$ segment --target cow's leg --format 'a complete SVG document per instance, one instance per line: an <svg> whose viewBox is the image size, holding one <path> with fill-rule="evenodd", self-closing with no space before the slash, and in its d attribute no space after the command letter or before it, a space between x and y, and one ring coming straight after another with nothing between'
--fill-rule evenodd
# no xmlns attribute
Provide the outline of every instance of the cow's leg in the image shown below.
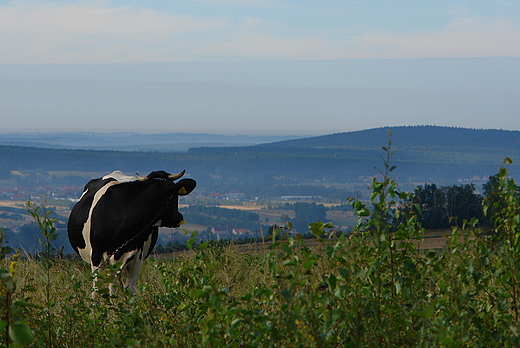
<svg viewBox="0 0 520 348"><path fill-rule="evenodd" d="M99 291L98 284L99 280L98 277L105 268L106 265L109 264L111 265L115 263L112 257L108 256L106 252L99 258L96 258L92 260L91 267L93 278L93 287L92 298L96 300L99 296ZM113 281L108 284L108 288L110 295L114 295L117 289ZM105 274L103 278L107 279L106 278L107 274ZM106 285L106 280L102 283ZM97 265L93 262L97 261ZM109 270L112 272L112 269Z"/></svg>
<svg viewBox="0 0 520 348"><path fill-rule="evenodd" d="M125 265L126 261L125 260L118 270L114 267L113 269L112 267L112 272L117 272L114 277L114 281L109 283L108 286L110 295L115 295L117 291L117 286L115 282L118 282L118 285L121 286L122 282L121 278L124 276L125 272ZM109 261L112 266L116 264L117 262L121 262L121 260L115 261L113 257L112 256L109 260Z"/></svg>
<svg viewBox="0 0 520 348"><path fill-rule="evenodd" d="M143 264L144 259L149 255L155 244L157 239L158 233L158 227L154 225L152 232L148 237L141 247L137 249L132 259L128 261L127 276L125 285L129 288L130 292L135 293L137 285L138 277Z"/></svg>
<svg viewBox="0 0 520 348"><path fill-rule="evenodd" d="M104 267L104 262L101 266L96 266L92 265L92 273L94 278L93 281L93 290L91 295L93 300L98 300L99 298L99 289L97 285L98 281L98 277L97 275L101 273L103 271ZM115 295L117 288L114 283L115 282L112 282L108 284L109 294L111 295ZM111 301L112 303L112 298Z"/></svg>
<svg viewBox="0 0 520 348"><path fill-rule="evenodd" d="M125 284L126 287L128 287L130 292L135 293L139 274L141 268L143 263L141 258L136 256L128 265L127 270L127 276Z"/></svg>
<svg viewBox="0 0 520 348"><path fill-rule="evenodd" d="M92 298L95 300L99 298L99 292L98 294L99 289L97 285L98 281L98 279L97 274L101 273L103 271L104 267L100 267L92 266L92 273L94 278L93 281L93 287ZM109 285L108 286L109 294L111 295L115 295L117 291L117 287L114 281L107 284ZM116 277L116 281L118 280L120 281L119 277Z"/></svg>
<svg viewBox="0 0 520 348"><path fill-rule="evenodd" d="M99 293L98 282L99 282L98 275L100 275L104 268L106 264L107 260L107 256L106 252L104 253L99 252L99 250L92 250L92 254L90 264L91 262L91 269L93 277L93 288L92 297L95 301L99 297Z"/></svg>
<svg viewBox="0 0 520 348"><path fill-rule="evenodd" d="M121 263L120 273L118 279L121 285L125 287L129 287L131 292L135 292L138 274L141 267L142 262L139 258L140 250L132 250L122 254L120 258L116 260ZM116 261L112 261L115 263Z"/></svg>
<svg viewBox="0 0 520 348"><path fill-rule="evenodd" d="M91 267L93 278L93 290L91 294L91 296L93 300L97 300L99 296L98 291L99 289L97 285L98 279L97 275L103 270L99 267L92 264L91 263Z"/></svg>
<svg viewBox="0 0 520 348"><path fill-rule="evenodd" d="M110 282L108 286L110 295L115 295L117 291L117 288L114 282Z"/></svg>

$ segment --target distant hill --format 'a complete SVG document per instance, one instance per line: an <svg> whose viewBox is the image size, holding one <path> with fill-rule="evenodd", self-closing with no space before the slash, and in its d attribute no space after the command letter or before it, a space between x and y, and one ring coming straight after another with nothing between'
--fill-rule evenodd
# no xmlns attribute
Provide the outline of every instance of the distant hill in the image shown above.
<svg viewBox="0 0 520 348"><path fill-rule="evenodd" d="M381 158L385 155L381 147L387 145L391 129L392 148L395 152L391 163L398 167L393 174L403 183L417 183L432 182L451 184L478 177L483 178L497 173L505 157L510 157L514 163L508 167L512 176L520 176L520 131L485 130L430 126L388 127L328 135L302 139L288 140L250 146L220 147L193 147L186 153L166 153L49 149L9 146L0 146L0 169L5 170L67 170L97 172L109 172L115 169L131 172L147 173L152 170L163 169L173 172L185 168L191 176L199 180L201 184L213 185L254 182L261 183L346 182L360 182L364 178L376 175L383 166Z"/></svg>
<svg viewBox="0 0 520 348"><path fill-rule="evenodd" d="M358 147L369 148L379 148L387 143L390 130L394 148L399 148L405 150L412 148L459 148L470 149L478 148L512 150L520 150L520 132L503 130L487 129L488 130L435 126L401 126L397 127L386 127L350 132L338 133L308 138L294 139L247 147L223 149L217 148L190 149L191 152L200 152L209 151L213 152L228 151L276 151L283 149L290 151L296 148L319 149L349 149Z"/></svg>
<svg viewBox="0 0 520 348"><path fill-rule="evenodd" d="M382 140L388 139L388 132L391 131L392 135L392 141L395 147L407 148L408 147L474 147L494 149L511 149L520 150L520 131L513 131L490 129L474 129L450 127L432 126L402 126L400 127L387 127L351 132L333 134L310 138L281 141L263 146L308 147L332 147L371 146L380 147Z"/></svg>
<svg viewBox="0 0 520 348"><path fill-rule="evenodd" d="M520 161L520 131L492 130L487 130L433 126L402 126L400 127L385 127L352 132L339 133L309 138L290 140L244 147L211 147L193 148L189 150L189 154L218 153L232 152L241 153L248 153L297 154L331 156L344 156L352 158L371 159L380 157L382 146L386 146L390 138L392 142L392 148L395 152L394 159L399 162L436 163L450 163L463 165L472 164L482 164L499 165L506 156Z"/></svg>

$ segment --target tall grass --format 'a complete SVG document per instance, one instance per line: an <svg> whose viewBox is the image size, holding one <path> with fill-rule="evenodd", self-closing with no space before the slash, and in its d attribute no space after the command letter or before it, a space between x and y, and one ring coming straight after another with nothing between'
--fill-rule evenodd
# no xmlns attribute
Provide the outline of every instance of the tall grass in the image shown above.
<svg viewBox="0 0 520 348"><path fill-rule="evenodd" d="M53 260L49 279L42 278L42 268L36 259L17 260L16 287L11 296L32 305L18 310L34 334L31 342L15 342L8 336L5 341L19 346L90 347L514 347L520 346L518 296L520 292L520 210L516 186L503 167L500 172L500 202L492 218L495 225L491 230L479 230L473 220L460 229L455 229L444 250L420 251L413 242L421 238L423 231L411 209L403 204L408 194L399 191L397 183L390 178L391 168L386 157L383 181L373 180L371 202L352 201L359 221L352 235L333 238L334 226L318 222L310 225L310 230L324 246L310 249L298 235L281 239L277 230L271 237L271 246L265 253L240 254L232 246L218 247L205 243L194 247L193 240L189 243L193 250L172 260L148 260L142 270L137 294L131 294L120 288L116 296L111 296L101 280L100 300L91 300L91 281L88 265L77 260ZM109 270L104 276L107 284L116 269ZM52 311L52 324L48 320L48 311ZM51 284L51 291L47 293L46 284Z"/></svg>

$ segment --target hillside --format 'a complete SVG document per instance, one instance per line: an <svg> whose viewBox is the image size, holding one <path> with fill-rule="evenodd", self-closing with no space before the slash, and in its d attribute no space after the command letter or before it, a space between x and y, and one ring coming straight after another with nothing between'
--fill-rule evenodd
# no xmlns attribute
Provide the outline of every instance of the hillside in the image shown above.
<svg viewBox="0 0 520 348"><path fill-rule="evenodd" d="M174 172L186 168L190 175L199 180L201 184L218 185L225 183L270 182L282 183L325 182L359 182L362 177L369 177L378 173L376 167L381 168L383 152L380 148L388 143L388 130L392 130L392 148L396 151L391 163L397 166L395 174L401 182L434 182L452 184L459 180L496 174L504 158L509 157L515 162L509 167L513 176L520 174L518 164L520 160L520 131L481 130L428 126L379 128L355 132L340 133L310 138L291 140L251 146L229 147L204 147L192 148L186 153L133 152L53 149L12 146L0 146L0 178L9 176L9 171L19 170L110 172L116 168L125 171L146 173L152 170L163 169Z"/></svg>
<svg viewBox="0 0 520 348"><path fill-rule="evenodd" d="M503 149L520 149L520 131L515 131L471 129L463 128L432 126L402 126L398 127L385 127L352 132L339 133L312 138L288 140L269 144L270 146L291 147L340 147L361 145L368 146L381 146L381 139L386 139L388 135L388 130L392 130L392 139L395 146L400 147L446 147L477 147Z"/></svg>
<svg viewBox="0 0 520 348"><path fill-rule="evenodd" d="M431 126L416 126L410 127L402 126L400 127L387 127L351 132L338 133L309 138L288 140L252 146L221 148L223 147L207 147L190 149L189 153L222 152L260 152L283 153L306 152L323 153L333 153L339 150L378 150L387 143L391 131L392 147L398 152L406 153L411 152L416 153L421 151L428 152L423 160L428 161L432 151L461 153L463 162L475 160L463 155L486 152L501 156L503 151L516 152L520 151L520 131L482 130L462 128ZM448 157L444 159L452 162L453 158ZM485 161L484 156L476 161Z"/></svg>
<svg viewBox="0 0 520 348"><path fill-rule="evenodd" d="M207 147L190 149L189 154L216 154L233 153L238 156L248 153L258 156L270 155L274 157L285 156L292 158L300 156L309 158L311 164L315 158L328 159L329 166L323 163L327 167L336 165L335 170L340 171L346 167L361 176L372 169L376 166L380 167L382 152L381 147L387 145L391 131L392 148L395 152L392 161L398 168L397 172L409 181L454 181L469 177L491 175L495 174L505 157L510 157L515 162L510 167L511 175L519 175L517 170L520 159L520 131L486 130L432 126L403 127L386 127L353 132L338 133L310 138L289 140L267 144L243 147ZM329 167L326 171L331 171Z"/></svg>

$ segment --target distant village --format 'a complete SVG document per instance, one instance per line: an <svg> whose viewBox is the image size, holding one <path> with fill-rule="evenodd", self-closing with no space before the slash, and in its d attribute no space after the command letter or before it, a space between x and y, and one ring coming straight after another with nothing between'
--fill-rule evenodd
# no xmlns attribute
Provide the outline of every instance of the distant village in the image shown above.
<svg viewBox="0 0 520 348"><path fill-rule="evenodd" d="M78 178L77 184L55 184L61 180L56 180L51 184L40 173L32 173L28 174L17 171L11 171L11 179L0 181L0 227L9 228L12 232L17 233L26 225L31 223L32 219L24 209L24 205L28 200L35 201L45 200L56 211L59 222L57 226L61 234L66 235L66 227L65 223L72 207L82 194L83 186L89 178ZM268 225L276 223L285 224L279 215L286 214L280 212L278 216L267 218L263 216L258 222L256 227L249 227L245 224L241 226L219 223L199 225L187 224L185 228L198 231L198 240L216 240L261 238L267 234ZM205 191L200 189L188 196L179 198L180 205L201 204L198 202L212 202L217 205L254 205L259 204L258 197L251 197L236 189L232 189L228 192ZM161 229L159 244L165 244L186 241L190 236L183 230ZM281 204L285 202L323 202L322 197L317 195L282 195L268 198ZM460 184L474 183L478 191L482 184L489 180L489 175L475 175L471 177L458 180ZM361 176L357 179L366 186L373 180L374 176ZM354 219L351 212L345 212L343 216L334 218ZM378 173L375 179L382 180L382 176ZM17 210L13 210L15 206ZM265 227L257 227L261 225Z"/></svg>
<svg viewBox="0 0 520 348"><path fill-rule="evenodd" d="M83 191L83 186L75 185L46 184L43 175L36 173L27 174L17 171L11 171L11 180L0 181L0 227L4 227L19 237L20 245L25 244L24 249L28 244L23 235L28 232L28 226L34 226L33 220L25 209L25 204L28 200L33 201L40 201L45 200L47 204L55 210L57 222L56 226L60 235L66 236L66 221L73 205L77 202ZM261 238L263 233L268 233L267 229L263 230L231 226L227 224L218 224L202 229L200 225L192 227L187 223L187 228L198 229L198 240L219 240L257 238ZM201 199L206 199L227 202L221 204L253 204L258 198L250 197L236 189L226 193L214 192L207 192L200 190L188 196L180 198L180 205L191 204ZM158 243L164 245L174 242L184 242L190 237L182 228L176 229L161 228ZM281 196L272 198L282 201L310 201L320 198L315 196ZM31 235L37 235L37 231L32 231ZM66 252L68 248L65 238L60 239L65 240Z"/></svg>
<svg viewBox="0 0 520 348"><path fill-rule="evenodd" d="M38 199L44 197L49 198L67 200L74 204L81 195L83 191L83 186L59 185L41 185L38 180L41 174L27 174L16 171L11 171L11 175L16 178L21 178L25 183L3 185L0 181L0 200L5 200L22 201ZM187 199L204 197L228 201L246 201L255 200L255 197L248 197L243 193L237 190L231 190L227 193L211 192L195 192L191 195ZM317 200L321 196L305 195L284 195L271 198L276 199L290 201L306 201ZM471 177L458 179L458 183L473 183L480 184L489 180L489 175L474 175ZM370 183L374 177L380 181L384 178L380 173L373 176L359 176L357 180L361 183ZM84 184L88 181L84 179Z"/></svg>

